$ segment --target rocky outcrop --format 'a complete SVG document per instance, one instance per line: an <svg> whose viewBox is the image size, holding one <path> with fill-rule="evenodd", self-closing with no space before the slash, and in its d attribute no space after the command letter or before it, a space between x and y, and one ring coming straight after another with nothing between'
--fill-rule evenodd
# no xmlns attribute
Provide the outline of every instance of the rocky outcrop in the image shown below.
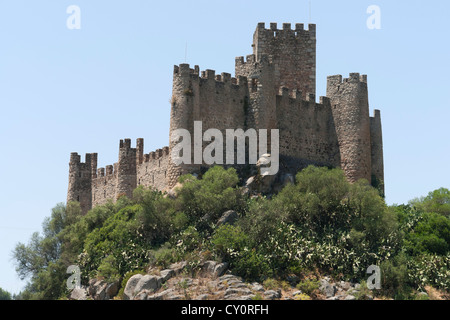
<svg viewBox="0 0 450 320"><path fill-rule="evenodd" d="M299 281L298 277L291 276L288 286L264 288L264 284L256 282L246 282L240 277L232 274L228 268L228 264L215 261L205 261L201 266L195 277L188 277L186 271L187 262L181 262L170 265L168 269L160 270L155 269L144 275L140 274L133 275L126 284L121 299L126 300L303 300L312 298L322 300L354 300L361 299L372 300L372 296L362 289L360 284L342 281L335 282L329 277L322 278L319 282L319 288L310 296L295 287ZM92 299L97 300L106 300L113 299L119 291L119 282L108 283L103 280L91 279L87 288L73 289L69 299L80 300Z"/></svg>

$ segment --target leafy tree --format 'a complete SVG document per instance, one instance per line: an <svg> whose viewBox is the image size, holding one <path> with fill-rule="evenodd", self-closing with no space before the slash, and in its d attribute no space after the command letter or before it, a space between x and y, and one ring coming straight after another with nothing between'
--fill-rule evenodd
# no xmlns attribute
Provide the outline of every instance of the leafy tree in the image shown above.
<svg viewBox="0 0 450 320"><path fill-rule="evenodd" d="M417 198L410 201L410 204L414 206L419 210L426 212L431 212L438 213L447 217L450 217L450 190L445 188L440 188L431 192L425 197Z"/></svg>
<svg viewBox="0 0 450 320"><path fill-rule="evenodd" d="M184 185L179 191L176 203L176 209L181 212L185 213L190 223L197 223L204 215L208 214L211 220L217 219L224 211L232 209L239 210L244 204L239 191L236 187L239 181L238 176L234 168L225 169L220 166L215 166L207 171L200 180L191 175L182 176L180 180Z"/></svg>
<svg viewBox="0 0 450 320"><path fill-rule="evenodd" d="M36 232L32 234L31 238L28 244L18 243L13 252L13 257L16 263L16 270L21 280L30 279L30 284L26 287L27 295L34 299L58 299L64 291L63 280L67 266L60 260L62 249L62 241L58 234L70 223L74 221L75 217L68 212L63 204L58 204L52 211L51 217L44 219L42 235Z"/></svg>
<svg viewBox="0 0 450 320"><path fill-rule="evenodd" d="M0 290L0 300L11 300L11 295L8 291L4 290L1 287Z"/></svg>
<svg viewBox="0 0 450 320"><path fill-rule="evenodd" d="M417 223L413 231L407 234L405 241L406 248L411 255L418 255L422 253L428 253L442 255L446 255L450 250L450 219L437 213L427 212L421 215L421 221Z"/></svg>

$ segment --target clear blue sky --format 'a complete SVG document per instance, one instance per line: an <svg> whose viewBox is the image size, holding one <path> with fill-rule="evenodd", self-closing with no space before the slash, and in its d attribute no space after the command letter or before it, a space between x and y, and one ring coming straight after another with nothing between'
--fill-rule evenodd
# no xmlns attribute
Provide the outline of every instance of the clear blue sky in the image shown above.
<svg viewBox="0 0 450 320"><path fill-rule="evenodd" d="M0 101L1 118L0 134L2 142L0 160L0 287L17 294L24 285L16 275L10 253L17 242L27 242L33 231L41 231L41 224L57 203L65 201L68 181L68 165L70 153L99 152L99 167L117 162L119 139L144 137L146 153L167 145L173 64L184 63L187 42L187 62L193 65L234 74L234 58L252 53L251 46L253 32L258 22L309 23L308 0L284 1L214 1L157 1L129 0L125 1L49 0L43 1L3 0L0 4ZM450 68L449 21L450 1L312 0L311 21L317 24L317 96L325 95L327 75L361 72L368 75L370 107L382 110L386 195L388 204L406 202L440 187L450 188L450 172L449 168ZM366 25L368 5L377 4L381 10L381 30L369 30ZM78 5L81 10L81 30L69 30L66 26L68 5Z"/></svg>

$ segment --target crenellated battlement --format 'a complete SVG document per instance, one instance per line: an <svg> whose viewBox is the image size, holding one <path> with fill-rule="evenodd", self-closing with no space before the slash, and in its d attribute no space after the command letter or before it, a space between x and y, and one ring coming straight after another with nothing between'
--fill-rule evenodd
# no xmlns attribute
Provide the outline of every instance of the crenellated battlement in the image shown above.
<svg viewBox="0 0 450 320"><path fill-rule="evenodd" d="M360 75L360 73L350 73L348 78L343 78L343 76L341 75L336 75L328 76L327 79L327 83L334 86L343 84L348 83L366 83L367 85L367 75L363 74L364 75Z"/></svg>
<svg viewBox="0 0 450 320"><path fill-rule="evenodd" d="M224 72L219 73L212 69L200 70L200 66L183 63L173 66L173 81L170 116L170 134L181 127L193 134L195 121L202 121L202 134L208 129L217 129L223 133L228 129L278 129L280 157L287 161L280 169L293 174L308 164L322 165L342 168L350 182L363 178L379 182L384 179L383 154L380 110L374 110L373 116L369 115L369 106L366 74L351 73L345 78L341 75L327 76L327 94L316 101L316 24L267 23L257 23L253 37L252 54L235 57L235 74ZM68 201L79 201L84 214L95 205L104 204L110 199L114 201L124 194L130 197L137 185L166 191L175 186L180 175L204 170L198 165L172 163L170 152L177 142L170 140L168 146L144 154L144 139L138 137L135 148L127 137L119 142L118 162L97 170L97 153L87 153L83 163L78 153L71 153L70 159ZM192 150L196 144L191 140Z"/></svg>
<svg viewBox="0 0 450 320"><path fill-rule="evenodd" d="M285 87L281 87L278 91L277 97L277 101L289 100L291 104L292 103L302 104L306 106L321 107L325 107L330 108L330 98L323 96L319 96L319 103L316 102L316 98L314 94L307 94L305 100L301 91L297 89L292 90Z"/></svg>
<svg viewBox="0 0 450 320"><path fill-rule="evenodd" d="M164 157L168 157L169 155L169 148L170 147L166 146L161 149L158 149L149 153L144 155L144 162L148 162L152 160L156 160L160 159Z"/></svg>
<svg viewBox="0 0 450 320"><path fill-rule="evenodd" d="M306 30L303 23L296 23L294 28L291 27L291 23L282 23L282 29L278 29L277 23L273 22L270 23L270 27L267 29L264 22L260 22L257 26L256 32L261 33L265 33L270 36L274 38L288 38L299 39L303 40L305 36L308 37L315 38L316 34L316 24L308 24L308 29Z"/></svg>
<svg viewBox="0 0 450 320"><path fill-rule="evenodd" d="M236 67L240 67L248 65L252 66L268 66L272 65L272 61L270 55L266 54L261 54L261 55L258 60L255 54L251 54L246 56L245 61L243 56L236 57L235 59L235 63Z"/></svg>
<svg viewBox="0 0 450 320"><path fill-rule="evenodd" d="M199 66L196 65L194 68L190 68L190 64L180 64L179 66L175 65L174 68L174 77L186 77L188 76L190 80L194 82L198 82L203 84L208 83L211 81L217 86L221 86L228 85L231 87L237 88L237 86L247 86L247 78L239 75L235 77L232 77L231 73L223 72L220 74L216 74L216 70L208 69L201 71L200 70Z"/></svg>

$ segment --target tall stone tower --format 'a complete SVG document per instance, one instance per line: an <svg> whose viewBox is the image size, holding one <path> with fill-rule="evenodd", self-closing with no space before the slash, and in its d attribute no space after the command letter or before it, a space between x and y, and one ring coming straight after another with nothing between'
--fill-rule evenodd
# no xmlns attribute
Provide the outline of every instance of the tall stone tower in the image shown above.
<svg viewBox="0 0 450 320"><path fill-rule="evenodd" d="M358 73L351 73L349 78L343 79L341 75L333 76L329 76L327 80L327 96L330 100L336 131L340 153L341 166L350 182L354 182L363 178L370 182L372 169L371 130L369 111L367 81L367 77Z"/></svg>
<svg viewBox="0 0 450 320"><path fill-rule="evenodd" d="M87 212L88 210L92 208L92 179L96 177L97 165L97 153L90 153L86 154L85 161L83 164L81 161L81 157L76 153L71 153L69 165L69 182L68 187L67 202L76 201L80 203L80 206L83 213Z"/></svg>
<svg viewBox="0 0 450 320"><path fill-rule="evenodd" d="M119 151L119 159L117 167L117 178L116 195L116 199L123 195L125 195L131 199L133 190L137 187L136 178L137 176L136 171L137 161L138 163L136 148L131 148L131 139L120 140Z"/></svg>
<svg viewBox="0 0 450 320"><path fill-rule="evenodd" d="M277 23L270 23L270 29L266 29L264 23L258 23L256 30L253 36L253 53L259 61L264 54L271 56L274 67L274 76L273 81L276 88L286 87L292 90L296 89L302 92L304 100L308 94L316 94L316 24L309 24L309 30L304 30L304 24L299 23L295 25L295 30L291 29L291 23L283 23L283 29L277 29Z"/></svg>

